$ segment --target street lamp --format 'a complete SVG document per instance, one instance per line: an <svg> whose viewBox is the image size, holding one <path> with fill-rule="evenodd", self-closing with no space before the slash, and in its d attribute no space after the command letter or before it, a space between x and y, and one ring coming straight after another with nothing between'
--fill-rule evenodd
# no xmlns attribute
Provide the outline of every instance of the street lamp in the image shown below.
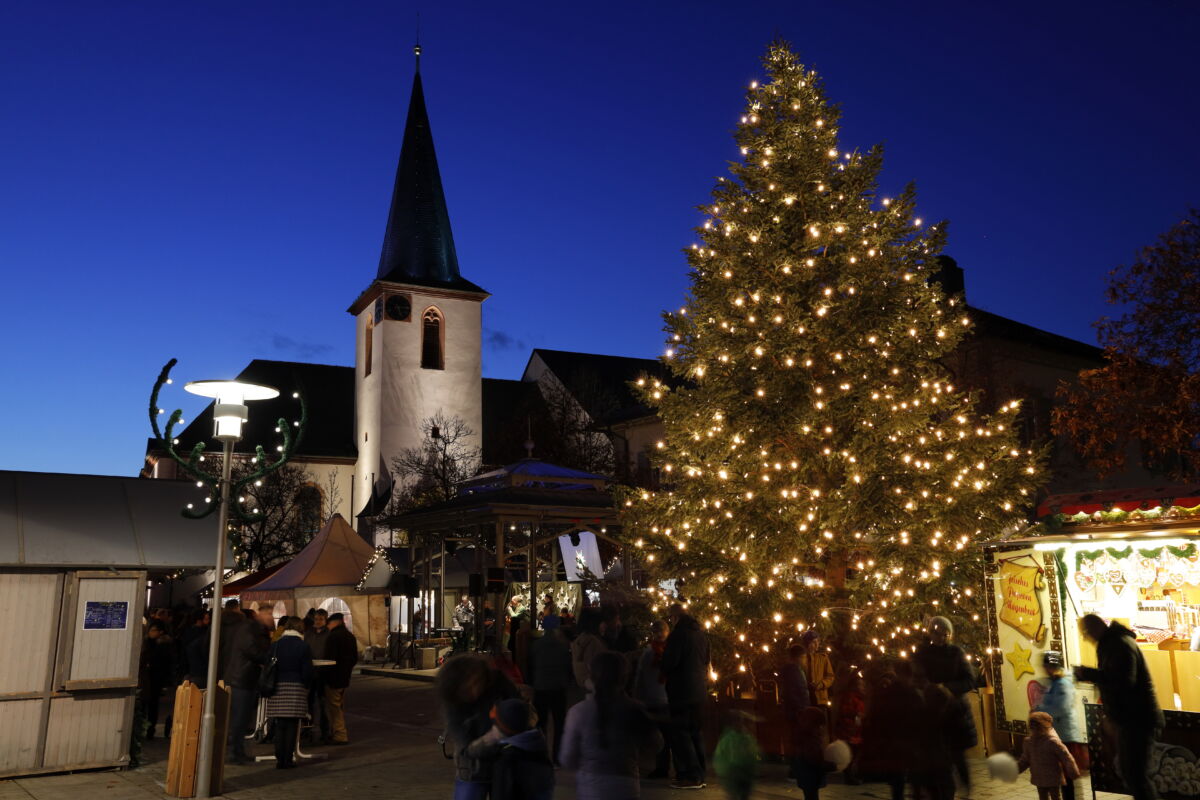
<svg viewBox="0 0 1200 800"><path fill-rule="evenodd" d="M246 524L257 523L264 518L259 509L249 510L230 503L230 498L239 495L246 487L281 469L289 462L299 446L307 425L307 406L300 391L291 395L299 404L299 419L291 423L280 417L275 428L281 439L276 455L268 458L261 445L256 447L251 470L234 483L231 478L233 444L241 438L242 428L248 417L246 402L276 398L280 393L275 388L238 381L195 381L184 386L191 393L213 399L214 437L222 442L224 455L220 479L201 468L205 444L202 440L194 444L186 456L175 450L180 441L174 437L174 428L182 422L182 410L176 409L168 418L165 427L160 426L158 417L166 412L157 405L163 386L171 383L170 372L177 362L172 358L162 369L151 393L148 412L149 422L156 439L169 457L175 461L181 471L208 489L209 495L204 505L196 509L190 504L180 512L189 519L201 519L218 511L218 543L213 581L214 610L219 610L223 586L224 558L230 513ZM202 798L210 797L215 720L215 695L220 637L220 617L214 613L211 625L206 687L201 724L196 796Z"/></svg>
<svg viewBox="0 0 1200 800"><path fill-rule="evenodd" d="M215 706L220 636L220 605L222 597L224 562L227 537L233 444L241 439L242 427L248 418L248 408L245 402L272 399L279 395L279 391L271 387L237 381L208 380L188 382L184 387L189 393L213 399L214 438L223 443L222 474L219 489L218 533L213 588L213 611L210 629L206 685L201 722L197 772L196 797L209 798L215 729Z"/></svg>

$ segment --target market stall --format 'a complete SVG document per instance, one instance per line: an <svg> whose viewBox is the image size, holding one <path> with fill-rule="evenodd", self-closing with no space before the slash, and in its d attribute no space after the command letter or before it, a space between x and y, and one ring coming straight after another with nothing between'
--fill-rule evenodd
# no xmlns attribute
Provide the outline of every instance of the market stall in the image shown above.
<svg viewBox="0 0 1200 800"><path fill-rule="evenodd" d="M368 565L376 556L376 551L361 538L340 515L333 515L299 554L272 575L241 591L241 601L244 608L271 608L274 615L304 616L311 608L323 608L330 613L344 613L346 627L355 635L360 648L386 645L388 614L385 601L387 589L356 590Z"/></svg>
<svg viewBox="0 0 1200 800"><path fill-rule="evenodd" d="M5 645L0 651L0 778L41 773L128 765L145 604L152 579L186 570L212 570L215 523L184 519L180 510L203 499L193 483L84 475L0 472L0 606L6 611Z"/></svg>
<svg viewBox="0 0 1200 800"><path fill-rule="evenodd" d="M997 728L1013 733L1026 734L1028 714L1044 692L1047 680L1041 666L1041 654L1052 649L1063 654L1068 674L1074 665L1096 665L1095 648L1078 633L1078 618L1090 613L1133 629L1168 721L1155 753L1159 790L1167 798L1200 797L1200 653L1191 648L1200 640L1200 491L1191 488L1050 497L1041 507L1041 521L1024 537L985 545L985 593L989 623L989 663L995 696ZM1093 785L1096 790L1122 791L1100 720L1095 687L1080 682L1077 695L1093 755ZM1189 768L1165 769L1177 760Z"/></svg>

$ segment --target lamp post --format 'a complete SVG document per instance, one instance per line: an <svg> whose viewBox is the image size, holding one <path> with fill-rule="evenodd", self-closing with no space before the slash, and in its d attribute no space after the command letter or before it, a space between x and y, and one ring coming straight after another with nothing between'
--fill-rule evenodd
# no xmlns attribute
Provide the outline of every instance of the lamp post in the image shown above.
<svg viewBox="0 0 1200 800"><path fill-rule="evenodd" d="M224 558L227 541L233 446L241 437L242 427L248 418L248 409L245 402L272 399L279 395L278 389L236 381L211 381L188 382L184 388L190 393L213 399L214 437L223 444L222 472L219 487L218 531L213 588L213 612L211 616L206 685L200 731L196 787L196 798L209 798L215 741L215 703L218 674L219 641L221 628L219 615L223 585Z"/></svg>

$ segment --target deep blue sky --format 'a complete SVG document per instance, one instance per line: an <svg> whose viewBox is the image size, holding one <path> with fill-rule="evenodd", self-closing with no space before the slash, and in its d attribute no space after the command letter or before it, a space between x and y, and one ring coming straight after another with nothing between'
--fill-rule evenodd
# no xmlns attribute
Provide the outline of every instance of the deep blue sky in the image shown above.
<svg viewBox="0 0 1200 800"><path fill-rule="evenodd" d="M660 309L677 306L686 284L683 255L714 178L736 154L730 134L767 41L780 33L824 76L829 94L844 107L843 146L886 145L885 192L916 180L922 217L951 220L949 249L965 269L972 304L1090 342L1107 273L1200 202L1196 41L1200 40L1200 7L1191 2L691 2L644 3L425 3L422 10L423 78L463 274L494 293L485 305L485 375L517 378L533 346L652 357L661 351ZM128 474L139 469L146 433L145 400L161 364L177 356L179 379L233 375L254 357L352 364L354 331L346 307L374 277L411 83L414 3L308 0L80 1L7 0L0 8L0 337L5 388L0 397L0 468ZM163 404L197 412L176 385Z"/></svg>

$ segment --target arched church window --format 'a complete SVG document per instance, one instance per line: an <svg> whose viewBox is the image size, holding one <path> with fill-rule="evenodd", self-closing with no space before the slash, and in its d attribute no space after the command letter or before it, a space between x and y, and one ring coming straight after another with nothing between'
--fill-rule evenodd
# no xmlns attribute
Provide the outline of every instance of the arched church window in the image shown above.
<svg viewBox="0 0 1200 800"><path fill-rule="evenodd" d="M421 367L425 369L444 369L443 346L443 319L441 314L436 308L428 308L422 316L423 328Z"/></svg>

